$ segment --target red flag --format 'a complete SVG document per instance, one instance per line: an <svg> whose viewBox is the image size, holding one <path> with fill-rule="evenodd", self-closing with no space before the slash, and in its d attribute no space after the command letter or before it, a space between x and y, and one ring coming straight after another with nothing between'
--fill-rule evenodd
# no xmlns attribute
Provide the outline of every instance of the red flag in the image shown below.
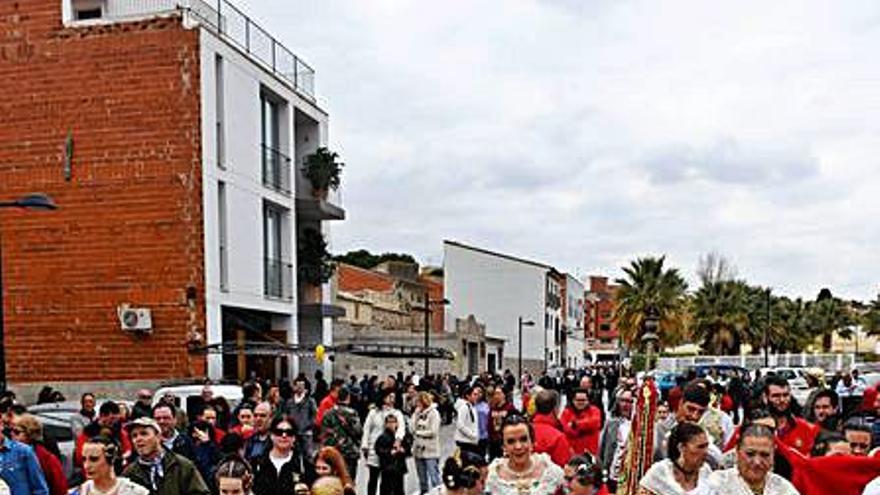
<svg viewBox="0 0 880 495"><path fill-rule="evenodd" d="M880 476L880 458L846 455L836 455L821 457L806 457L792 448L782 443L777 439L776 444L777 450L782 454L792 467L792 483L802 495L861 495L866 485L875 478Z"/></svg>

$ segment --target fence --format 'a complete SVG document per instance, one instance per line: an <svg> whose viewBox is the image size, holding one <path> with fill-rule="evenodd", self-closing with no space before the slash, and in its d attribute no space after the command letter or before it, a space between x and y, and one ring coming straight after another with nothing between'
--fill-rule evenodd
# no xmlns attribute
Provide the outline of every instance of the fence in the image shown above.
<svg viewBox="0 0 880 495"><path fill-rule="evenodd" d="M153 14L159 14L180 9L188 12L205 27L243 51L253 60L283 80L308 99L314 101L314 70L284 46L227 0L108 0L100 16L106 19L122 19Z"/></svg>
<svg viewBox="0 0 880 495"><path fill-rule="evenodd" d="M773 367L816 367L831 371L850 369L855 362L855 354L818 354L803 353L799 354L769 354L766 366ZM657 363L657 368L666 371L683 371L691 366L709 364L719 364L739 366L750 369L756 369L765 367L765 360L763 355L715 356L701 356L688 357L660 357Z"/></svg>

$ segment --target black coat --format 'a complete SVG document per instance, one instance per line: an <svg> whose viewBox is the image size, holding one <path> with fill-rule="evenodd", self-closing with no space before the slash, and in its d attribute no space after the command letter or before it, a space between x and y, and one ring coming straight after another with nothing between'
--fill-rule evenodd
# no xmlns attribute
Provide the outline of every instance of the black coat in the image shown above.
<svg viewBox="0 0 880 495"><path fill-rule="evenodd" d="M290 460L282 465L279 473L269 458L271 448L261 456L255 459L253 463L254 478L253 491L254 495L289 495L294 493L295 484L300 481L308 483L314 476L306 476L299 458L294 451Z"/></svg>

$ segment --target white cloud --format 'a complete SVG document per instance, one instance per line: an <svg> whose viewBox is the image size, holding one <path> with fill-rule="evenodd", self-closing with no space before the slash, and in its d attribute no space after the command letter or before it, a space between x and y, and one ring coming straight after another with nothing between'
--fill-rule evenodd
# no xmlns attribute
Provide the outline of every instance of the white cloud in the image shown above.
<svg viewBox="0 0 880 495"><path fill-rule="evenodd" d="M880 5L875 2L764 2L509 0L402 1L400 0L238 1L279 39L315 67L318 96L331 115L331 143L345 158L344 197L349 220L333 227L335 249L403 250L438 263L442 238L453 238L549 262L567 270L619 275L619 268L635 255L664 253L685 272L693 272L699 255L714 249L735 259L743 276L793 295L814 296L823 285L846 297L872 298L880 287L880 230L873 227L880 211L880 119L880 71L875 52L880 40Z"/></svg>

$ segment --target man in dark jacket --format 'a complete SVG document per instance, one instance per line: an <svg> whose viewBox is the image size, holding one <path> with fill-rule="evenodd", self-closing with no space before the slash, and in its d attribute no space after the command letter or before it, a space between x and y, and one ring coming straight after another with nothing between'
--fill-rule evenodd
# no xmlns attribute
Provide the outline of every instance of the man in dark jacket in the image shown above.
<svg viewBox="0 0 880 495"><path fill-rule="evenodd" d="M361 454L360 448L363 432L362 424L358 415L350 406L350 392L345 386L338 390L337 402L324 416L322 420L322 445L335 447L343 455L353 481L356 477L358 461Z"/></svg>
<svg viewBox="0 0 880 495"><path fill-rule="evenodd" d="M178 431L176 427L177 423L177 415L174 406L168 403L160 402L153 409L153 418L160 428L160 435L162 444L165 449L171 451L192 461L195 459L195 455L193 443L187 433Z"/></svg>
<svg viewBox="0 0 880 495"><path fill-rule="evenodd" d="M133 462L125 469L123 476L150 490L151 495L209 495L210 491L193 463L187 459L163 448L158 423L151 418L143 417L130 422L127 427L138 456L137 460Z"/></svg>

